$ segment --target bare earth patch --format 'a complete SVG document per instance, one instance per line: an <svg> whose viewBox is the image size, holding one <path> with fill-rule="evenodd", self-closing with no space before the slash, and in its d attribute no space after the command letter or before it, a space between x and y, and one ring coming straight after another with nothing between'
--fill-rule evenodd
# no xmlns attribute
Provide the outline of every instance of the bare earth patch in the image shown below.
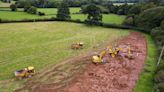
<svg viewBox="0 0 164 92"><path fill-rule="evenodd" d="M90 54L74 57L76 58L69 59L65 61L61 64L54 66L53 69L48 69L48 70L38 74L34 77L28 80L28 81L23 88L14 91L19 92L25 92L23 91L32 92L132 92L133 89L138 79L139 75L143 69L144 65L144 62L147 55L147 45L145 37L140 33L136 32L132 32L129 36L125 37L118 42L119 45L123 45L130 44L134 58L135 59L131 59L125 58L127 59L114 58L108 63L98 64L100 65L95 65L91 63L91 57L94 53L88 53Z"/></svg>

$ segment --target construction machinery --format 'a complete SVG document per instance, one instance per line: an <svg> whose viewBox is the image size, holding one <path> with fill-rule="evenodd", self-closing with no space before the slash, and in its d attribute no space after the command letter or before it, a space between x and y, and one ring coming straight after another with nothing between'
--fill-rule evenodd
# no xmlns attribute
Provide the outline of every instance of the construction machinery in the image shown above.
<svg viewBox="0 0 164 92"><path fill-rule="evenodd" d="M127 56L131 56L131 50L129 46L126 48L124 48L124 49L118 46L113 47L109 46L108 48L107 46L107 49L102 51L99 55L96 55L92 57L92 62L95 63L109 62L110 61L105 59L108 58L115 58L117 56L122 56L120 57L125 58L126 54Z"/></svg>
<svg viewBox="0 0 164 92"><path fill-rule="evenodd" d="M105 56L106 52L105 50L103 51L98 55L93 56L92 58L92 62L95 63L95 64L104 62L103 57Z"/></svg>
<svg viewBox="0 0 164 92"><path fill-rule="evenodd" d="M84 44L83 42L77 42L79 43L75 43L71 45L71 48L74 49L82 49Z"/></svg>
<svg viewBox="0 0 164 92"><path fill-rule="evenodd" d="M19 79L31 77L35 74L35 70L34 67L30 66L29 67L19 70L15 71L14 75L15 73L15 77L17 77Z"/></svg>

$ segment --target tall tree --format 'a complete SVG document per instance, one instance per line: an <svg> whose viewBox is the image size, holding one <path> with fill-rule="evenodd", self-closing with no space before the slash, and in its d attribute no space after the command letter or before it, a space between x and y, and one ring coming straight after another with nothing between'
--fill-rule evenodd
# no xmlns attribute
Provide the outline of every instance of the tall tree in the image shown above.
<svg viewBox="0 0 164 92"><path fill-rule="evenodd" d="M10 7L11 11L16 11L17 10L17 6L15 4L11 4Z"/></svg>
<svg viewBox="0 0 164 92"><path fill-rule="evenodd" d="M56 17L60 20L66 20L72 18L70 16L70 12L68 4L66 0L62 0L64 1L60 3L62 4L59 5Z"/></svg>
<svg viewBox="0 0 164 92"><path fill-rule="evenodd" d="M102 21L102 18L101 9L94 4L91 4L87 6L84 12L84 13L88 14L88 20Z"/></svg>

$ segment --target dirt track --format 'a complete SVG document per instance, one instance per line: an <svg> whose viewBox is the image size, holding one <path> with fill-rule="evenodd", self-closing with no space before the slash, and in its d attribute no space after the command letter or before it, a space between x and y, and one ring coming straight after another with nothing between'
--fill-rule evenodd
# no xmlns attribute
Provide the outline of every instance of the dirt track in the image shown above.
<svg viewBox="0 0 164 92"><path fill-rule="evenodd" d="M146 45L146 41L144 37L141 33L133 32L128 36L122 39L117 43L120 45L125 45L129 44L132 49L132 53L134 57L134 59L125 59L115 58L111 59L109 63L108 63L97 65L92 64L90 58L93 55L91 54L88 56L83 56L68 60L64 63L60 65L55 67L52 69L41 74L39 74L27 82L25 86L23 88L16 90L16 92L20 92L24 91L31 92L132 92L133 89L135 85L139 75L143 69L144 63L147 53Z"/></svg>

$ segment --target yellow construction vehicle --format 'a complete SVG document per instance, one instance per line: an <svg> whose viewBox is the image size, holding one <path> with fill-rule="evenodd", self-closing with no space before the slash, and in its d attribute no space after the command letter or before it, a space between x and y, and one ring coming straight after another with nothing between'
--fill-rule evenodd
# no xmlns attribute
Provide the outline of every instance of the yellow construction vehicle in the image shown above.
<svg viewBox="0 0 164 92"><path fill-rule="evenodd" d="M111 57L113 58L118 55L119 55L119 52L122 51L122 48L118 47L114 48L108 48L108 52Z"/></svg>
<svg viewBox="0 0 164 92"><path fill-rule="evenodd" d="M75 43L71 45L71 48L74 49L82 49L84 44L83 42L77 42L79 43Z"/></svg>
<svg viewBox="0 0 164 92"><path fill-rule="evenodd" d="M105 57L106 51L105 50L103 51L98 55L93 56L92 58L92 62L96 64L96 63L100 63L104 62L103 59L104 55Z"/></svg>
<svg viewBox="0 0 164 92"><path fill-rule="evenodd" d="M19 79L30 77L31 77L35 74L35 70L34 67L30 66L26 68L23 68L25 69L15 71L14 75L15 73L15 77L17 77Z"/></svg>
<svg viewBox="0 0 164 92"><path fill-rule="evenodd" d="M114 48L108 47L107 50L102 51L99 55L96 55L92 57L92 62L94 63L98 63L107 62L103 60L103 58L108 57L112 57L113 58L117 56L120 56L124 58L124 54L122 52L123 49L120 47L112 47ZM131 54L130 47L128 47L127 52L129 56ZM108 62L110 61L108 60L107 60Z"/></svg>

